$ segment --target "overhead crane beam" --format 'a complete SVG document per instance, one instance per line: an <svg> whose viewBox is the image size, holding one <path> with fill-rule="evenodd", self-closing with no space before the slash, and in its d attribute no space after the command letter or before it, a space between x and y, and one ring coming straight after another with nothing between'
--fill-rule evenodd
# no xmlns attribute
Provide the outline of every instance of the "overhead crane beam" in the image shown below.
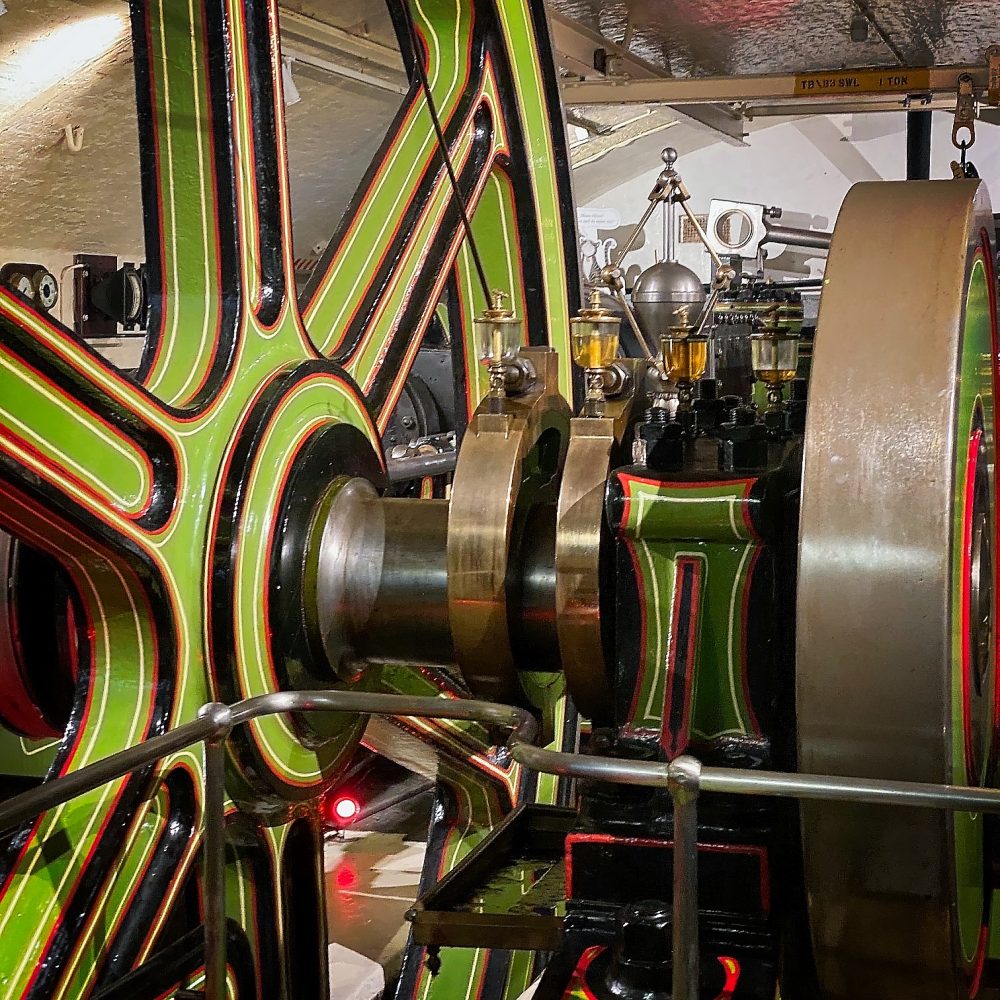
<svg viewBox="0 0 1000 1000"><path fill-rule="evenodd" d="M948 98L953 102L959 75L969 73L978 92L986 91L988 72L986 65L898 68L853 69L801 74L718 76L678 78L630 78L569 81L563 83L564 102L573 107L637 104L643 105L704 106L737 105L744 115L828 113L833 106L842 109L856 105L870 111L875 104L886 109L906 110L906 98L930 96L932 105Z"/></svg>

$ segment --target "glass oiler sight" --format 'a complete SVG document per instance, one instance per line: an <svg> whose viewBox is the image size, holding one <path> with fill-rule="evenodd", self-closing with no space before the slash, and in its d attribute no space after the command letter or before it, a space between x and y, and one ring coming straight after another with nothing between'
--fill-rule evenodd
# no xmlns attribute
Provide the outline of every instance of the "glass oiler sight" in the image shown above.
<svg viewBox="0 0 1000 1000"><path fill-rule="evenodd" d="M503 291L495 290L492 295L491 305L474 321L479 359L489 369L489 395L498 401L506 397L507 367L517 360L522 341L522 324L512 309L505 307L504 300L508 297Z"/></svg>
<svg viewBox="0 0 1000 1000"><path fill-rule="evenodd" d="M779 412L783 406L783 386L795 379L797 373L802 322L802 306L790 303L773 303L765 310L761 310L758 331L750 337L752 363L755 376L767 386L768 413Z"/></svg>
<svg viewBox="0 0 1000 1000"><path fill-rule="evenodd" d="M606 398L605 389L606 373L618 356L620 321L618 316L602 306L600 291L595 288L590 291L587 305L580 314L571 320L571 343L574 362L585 370L585 415L602 416Z"/></svg>

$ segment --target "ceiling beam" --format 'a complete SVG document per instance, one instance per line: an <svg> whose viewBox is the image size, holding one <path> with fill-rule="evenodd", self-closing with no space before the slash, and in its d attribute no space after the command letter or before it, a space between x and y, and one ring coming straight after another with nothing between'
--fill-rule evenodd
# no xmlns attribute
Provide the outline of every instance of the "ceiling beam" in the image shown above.
<svg viewBox="0 0 1000 1000"><path fill-rule="evenodd" d="M572 165L574 169L589 165L605 156L609 153L627 146L638 140L674 127L679 123L668 108L659 113L655 112L610 133L602 133L570 148Z"/></svg>
<svg viewBox="0 0 1000 1000"><path fill-rule="evenodd" d="M704 103L706 104L675 104L669 105L670 110L679 121L697 128L702 131L708 130L714 133L728 144L736 146L746 146L745 138L746 132L743 115L726 104Z"/></svg>
<svg viewBox="0 0 1000 1000"><path fill-rule="evenodd" d="M348 55L386 69L401 71L404 66L398 49L350 32L305 14L279 6L280 34L327 48L340 54Z"/></svg>
<svg viewBox="0 0 1000 1000"><path fill-rule="evenodd" d="M550 20L553 43L557 64L572 75L589 80L593 78L606 82L612 80L661 80L670 78L664 70L634 54L626 47L618 44L565 15L550 10ZM703 130L708 129L729 144L744 145L742 118L727 108L685 107L678 109L678 117L686 123ZM608 76L600 74L595 65L595 53L602 50L610 64ZM569 85L564 85L564 102L571 106L577 103L570 97ZM616 104L620 102L615 100L604 103Z"/></svg>
<svg viewBox="0 0 1000 1000"><path fill-rule="evenodd" d="M913 101L908 107L899 99L889 102L856 98L852 100L824 102L820 103L803 101L791 105L787 103L747 105L743 110L748 120L759 118L800 116L816 114L828 115L870 113L893 113L903 111L939 111L955 114L955 96L940 94L928 99ZM977 120L988 120L988 112L995 110L982 105Z"/></svg>
<svg viewBox="0 0 1000 1000"><path fill-rule="evenodd" d="M588 78L600 75L595 65L595 52L602 50L615 61L615 74L637 79L654 79L666 76L662 69L636 55L617 43L581 23L551 9L549 13L553 45L558 63L575 75Z"/></svg>
<svg viewBox="0 0 1000 1000"><path fill-rule="evenodd" d="M407 95L408 87L402 82L385 79L373 73L360 70L312 54L293 47L283 45L281 54L294 62L341 78L399 95Z"/></svg>

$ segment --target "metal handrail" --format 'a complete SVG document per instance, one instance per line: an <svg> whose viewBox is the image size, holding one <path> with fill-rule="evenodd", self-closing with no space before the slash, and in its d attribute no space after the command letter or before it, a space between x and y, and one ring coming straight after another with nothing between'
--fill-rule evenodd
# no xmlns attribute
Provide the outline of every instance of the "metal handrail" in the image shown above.
<svg viewBox="0 0 1000 1000"><path fill-rule="evenodd" d="M523 709L472 700L342 691L309 691L301 692L279 692L247 699L230 706L217 703L204 704L195 720L11 798L0 806L0 833L37 817L41 813L150 765L167 756L202 743L205 748L205 795L203 811L203 837L205 916L205 991L207 1000L223 1000L226 996L225 882L225 764L224 741L234 727L265 716L296 712L328 711L473 721L511 732L509 742L534 740L536 729L535 719Z"/></svg>
<svg viewBox="0 0 1000 1000"><path fill-rule="evenodd" d="M481 701L341 691L276 692L228 705L213 703L202 706L197 719L0 803L0 833L102 785L122 778L167 756L201 743L205 745L205 800L203 812L203 838L205 901L206 1000L223 1000L226 995L225 890L225 740L234 727L262 717L285 713L327 711L472 721L509 732L506 743L516 761L529 769L559 776L619 784L666 787L674 803L673 888L673 997L677 1000L697 1000L699 979L697 870L697 801L701 790L718 793L917 807L957 811L1000 813L1000 790L948 785L702 766L696 758L684 755L668 763L627 760L548 750L531 745L537 731L535 719L524 709Z"/></svg>

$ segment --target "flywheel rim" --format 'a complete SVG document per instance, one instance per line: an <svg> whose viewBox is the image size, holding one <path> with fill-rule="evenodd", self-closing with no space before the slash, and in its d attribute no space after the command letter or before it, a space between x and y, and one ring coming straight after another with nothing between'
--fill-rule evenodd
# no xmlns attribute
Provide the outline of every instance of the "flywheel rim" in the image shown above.
<svg viewBox="0 0 1000 1000"><path fill-rule="evenodd" d="M974 564L969 533L980 449L995 464L996 303L992 256L992 215L986 188L976 182L857 184L844 203L830 252L813 364L804 453L797 603L796 697L800 770L889 779L969 784L992 778L990 735L995 725L995 656L989 657L988 682L976 695L989 700L979 754L984 767L970 765L969 669L976 651L968 614ZM801 808L806 880L818 973L824 998L966 998L975 994L984 956L982 928L990 912L981 818L915 810L809 803ZM978 603L996 646L995 561L991 556L989 609ZM996 498L990 495L989 531L996 535Z"/></svg>

